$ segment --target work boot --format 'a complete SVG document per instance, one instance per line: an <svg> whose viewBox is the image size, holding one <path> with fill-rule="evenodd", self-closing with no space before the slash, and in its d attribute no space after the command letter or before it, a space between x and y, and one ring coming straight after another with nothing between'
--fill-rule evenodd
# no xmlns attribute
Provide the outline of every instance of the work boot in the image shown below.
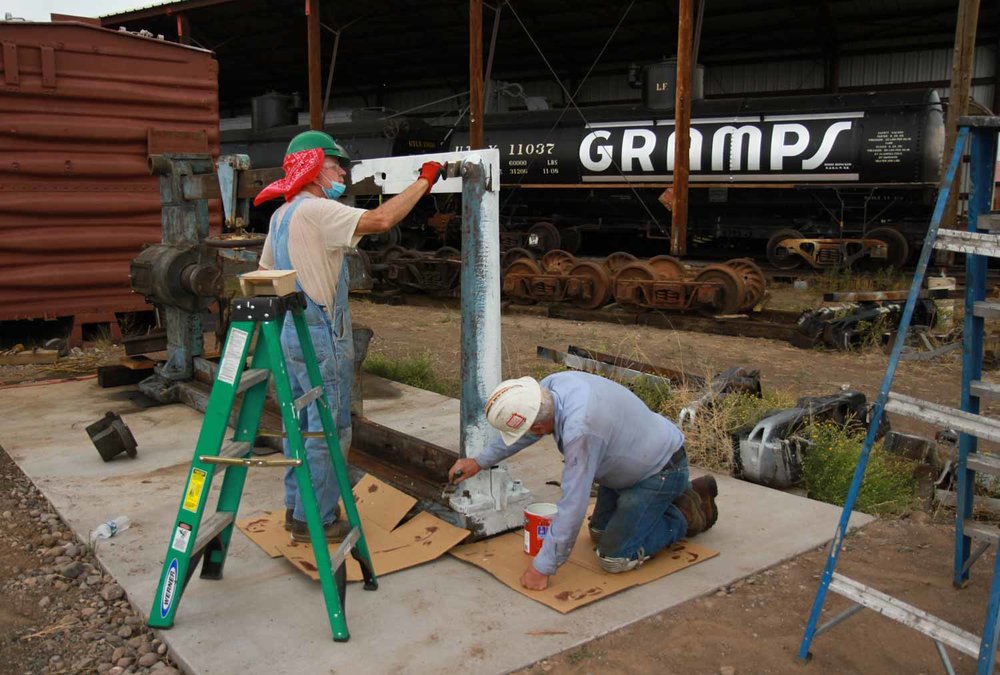
<svg viewBox="0 0 1000 675"><path fill-rule="evenodd" d="M342 542L350 531L350 524L344 520L336 520L328 524L324 525L325 537L328 543L338 543ZM310 543L311 539L308 531L308 527L306 522L293 519L291 530L291 537L293 541L303 543Z"/></svg>
<svg viewBox="0 0 1000 675"><path fill-rule="evenodd" d="M701 504L705 522L704 531L710 529L716 522L718 518L718 511L715 499L718 494L718 488L716 480L713 475L707 475L696 479L691 482L691 488L697 493L701 500Z"/></svg>
<svg viewBox="0 0 1000 675"><path fill-rule="evenodd" d="M293 522L294 518L293 517L294 509L286 508L285 514L284 527L286 531L292 531Z"/></svg>
<svg viewBox="0 0 1000 675"><path fill-rule="evenodd" d="M589 534L591 540L595 545L599 545L602 537L605 531L601 529L596 529L592 526L588 526Z"/></svg>
<svg viewBox="0 0 1000 675"><path fill-rule="evenodd" d="M686 537L692 537L702 532L706 527L706 521L700 495L691 488L687 488L684 493L674 500L673 505L677 507L683 515L687 523Z"/></svg>

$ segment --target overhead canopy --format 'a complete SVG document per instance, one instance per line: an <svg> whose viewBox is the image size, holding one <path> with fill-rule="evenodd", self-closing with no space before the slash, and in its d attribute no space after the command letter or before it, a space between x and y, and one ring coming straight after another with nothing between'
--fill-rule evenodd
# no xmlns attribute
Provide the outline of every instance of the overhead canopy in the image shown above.
<svg viewBox="0 0 1000 675"><path fill-rule="evenodd" d="M958 0L707 0L698 61L709 66L805 58L825 59L857 53L952 47ZM673 55L676 46L677 8L676 0L636 0L632 3L601 0L514 0L501 11L493 76L522 82L552 78L531 37L571 91L586 74L620 19L625 17L592 74L622 73L629 62L643 63ZM329 30L343 29L336 68L336 92L364 97L369 105L380 105L382 93L446 86L458 93L468 89L468 5L460 0L385 0L376 3L321 0L321 21ZM306 20L303 0L184 0L102 17L104 27L146 30L176 40L182 14L194 44L215 51L220 64L220 101L224 107L245 105L251 97L270 90L307 92ZM1000 14L996 3L982 2L978 42L996 44ZM488 51L496 6L487 2L484 14L484 46ZM333 45L333 33L323 32L322 61L325 75Z"/></svg>

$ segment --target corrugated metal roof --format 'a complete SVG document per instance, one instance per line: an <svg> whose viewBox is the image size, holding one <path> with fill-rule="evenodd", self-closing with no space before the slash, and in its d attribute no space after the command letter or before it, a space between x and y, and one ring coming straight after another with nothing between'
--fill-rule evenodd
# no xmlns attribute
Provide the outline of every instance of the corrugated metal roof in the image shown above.
<svg viewBox="0 0 1000 675"><path fill-rule="evenodd" d="M152 145L159 152L194 144L218 153L217 63L208 52L85 25L69 23L0 23L0 41L3 45L0 73L0 290L0 320L125 311L145 306L141 298L129 292L128 265L144 243L160 241L162 228L158 179L149 175L146 159Z"/></svg>

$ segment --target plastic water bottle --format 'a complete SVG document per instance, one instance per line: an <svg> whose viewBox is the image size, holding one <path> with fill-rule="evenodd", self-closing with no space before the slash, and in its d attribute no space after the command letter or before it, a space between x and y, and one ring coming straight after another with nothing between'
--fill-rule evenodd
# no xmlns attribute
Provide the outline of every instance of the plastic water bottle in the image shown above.
<svg viewBox="0 0 1000 675"><path fill-rule="evenodd" d="M90 539L92 543L98 540L107 539L113 537L119 532L123 531L129 528L131 522L128 516L122 515L101 524L91 532Z"/></svg>

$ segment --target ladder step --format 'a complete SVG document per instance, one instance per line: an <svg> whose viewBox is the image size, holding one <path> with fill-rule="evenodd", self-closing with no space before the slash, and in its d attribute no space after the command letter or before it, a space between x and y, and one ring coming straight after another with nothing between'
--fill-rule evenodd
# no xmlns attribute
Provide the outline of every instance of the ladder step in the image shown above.
<svg viewBox="0 0 1000 675"><path fill-rule="evenodd" d="M978 301L974 303L973 314L978 317L985 318L1000 318L1000 303L983 301Z"/></svg>
<svg viewBox="0 0 1000 675"><path fill-rule="evenodd" d="M200 524L194 547L191 553L192 556L203 550L206 546L228 526L234 522L236 514L231 512L218 512L218 510Z"/></svg>
<svg viewBox="0 0 1000 675"><path fill-rule="evenodd" d="M360 538L360 527L354 526L337 549L331 556L331 570L335 573L351 551Z"/></svg>
<svg viewBox="0 0 1000 675"><path fill-rule="evenodd" d="M1000 476L1000 456L994 455L990 453L982 453L976 452L968 454L967 461L967 468L977 472L985 473L996 476Z"/></svg>
<svg viewBox="0 0 1000 675"><path fill-rule="evenodd" d="M886 411L927 422L943 428L950 428L986 440L1000 442L1000 423L992 419L942 405L925 401L901 394L890 393L885 407Z"/></svg>
<svg viewBox="0 0 1000 675"><path fill-rule="evenodd" d="M987 213L982 213L978 215L976 222L977 229L992 232L1000 232L1000 212L991 212Z"/></svg>
<svg viewBox="0 0 1000 675"><path fill-rule="evenodd" d="M940 250L953 251L973 255L1000 257L1000 236L992 233L961 231L963 230L943 230L939 231L933 247Z"/></svg>
<svg viewBox="0 0 1000 675"><path fill-rule="evenodd" d="M297 413L319 398L323 393L323 387L318 386L305 393L305 394L294 401L294 407Z"/></svg>
<svg viewBox="0 0 1000 675"><path fill-rule="evenodd" d="M981 399L1000 399L1000 384L991 383L975 380L970 383L970 393L975 396Z"/></svg>
<svg viewBox="0 0 1000 675"><path fill-rule="evenodd" d="M963 530L966 535L978 541L995 545L1000 544L1000 528L993 524L986 523L966 518L963 522Z"/></svg>
<svg viewBox="0 0 1000 675"><path fill-rule="evenodd" d="M241 393L260 383L268 380L270 376L270 370L266 369L246 369L243 373L236 391L237 394Z"/></svg>
<svg viewBox="0 0 1000 675"><path fill-rule="evenodd" d="M899 622L965 654L977 659L981 643L979 637L902 601L834 572L829 589L857 603Z"/></svg>
<svg viewBox="0 0 1000 675"><path fill-rule="evenodd" d="M252 448L251 443L246 441L227 441L222 447L218 456L226 458L237 458L242 457L250 452Z"/></svg>

